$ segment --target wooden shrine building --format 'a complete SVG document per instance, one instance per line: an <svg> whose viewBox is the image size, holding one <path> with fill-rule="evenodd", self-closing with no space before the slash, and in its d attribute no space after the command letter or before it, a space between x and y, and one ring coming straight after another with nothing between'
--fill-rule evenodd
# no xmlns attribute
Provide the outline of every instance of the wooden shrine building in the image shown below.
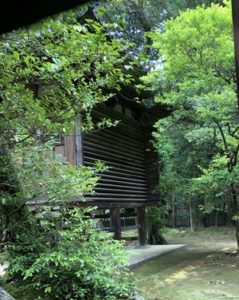
<svg viewBox="0 0 239 300"><path fill-rule="evenodd" d="M81 134L80 129L76 121L76 127L73 135L65 136L62 144L56 146L55 150L65 156L70 163L78 165L93 166L95 161L99 160L104 162L110 168L101 177L94 194L86 196L86 204L90 206L96 206L100 209L106 209L110 210L111 229L114 233L115 238L121 239L121 230L120 209L134 209L136 212L140 245L144 245L147 239L146 218L145 207L158 204L160 198L154 192L159 180L157 155L153 150L152 143L150 142L153 124L163 113L158 109L148 109L144 106L139 104L134 101L127 101L123 99L117 100L113 99L102 105L102 104L95 108L93 112L93 120L96 122L103 118L108 118L121 121L116 127L110 127L86 134Z"/></svg>

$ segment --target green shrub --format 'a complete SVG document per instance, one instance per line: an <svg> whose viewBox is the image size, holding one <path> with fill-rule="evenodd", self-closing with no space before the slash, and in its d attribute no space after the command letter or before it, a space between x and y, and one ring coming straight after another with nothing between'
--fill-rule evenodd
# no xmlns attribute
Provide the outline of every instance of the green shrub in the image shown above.
<svg viewBox="0 0 239 300"><path fill-rule="evenodd" d="M85 215L85 211L78 209L68 210L63 211L61 221L63 225L63 229L58 232L58 241L54 246L50 243L46 244L44 251L36 256L36 252L29 252L27 259L19 256L14 259L11 263L10 271L12 275L19 274L19 270L22 269L22 276L26 283L32 283L37 290L50 296L50 299L107 299L111 300L115 299L136 299L135 290L130 273L126 267L126 259L121 242L112 239L111 233L102 232L95 227L94 221ZM29 261L32 261L32 265L29 265Z"/></svg>
<svg viewBox="0 0 239 300"><path fill-rule="evenodd" d="M164 212L164 207L149 207L147 211L147 216L149 231L149 236L148 240L149 244L155 245L156 244L167 244L167 243L162 233L162 230L164 226L164 224L162 216Z"/></svg>

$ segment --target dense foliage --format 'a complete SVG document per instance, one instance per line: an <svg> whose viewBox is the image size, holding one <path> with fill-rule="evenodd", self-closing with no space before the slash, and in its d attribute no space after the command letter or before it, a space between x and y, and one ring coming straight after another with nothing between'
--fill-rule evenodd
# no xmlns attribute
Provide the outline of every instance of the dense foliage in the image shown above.
<svg viewBox="0 0 239 300"><path fill-rule="evenodd" d="M161 59L154 70L143 78L145 85L149 88L157 92L156 101L161 104L170 106L172 110L171 116L158 122L157 126L158 130L156 135L163 169L161 187L171 200L176 195L178 203L184 201L191 210L205 213L211 210L226 210L236 223L237 231L237 239L239 243L238 222L238 165L237 161L239 148L238 125L233 48L233 42L230 5L227 0L223 6L212 4L209 8L201 7L183 12L176 18L165 22L164 32L158 31L149 34L153 41L153 45L159 52Z"/></svg>
<svg viewBox="0 0 239 300"><path fill-rule="evenodd" d="M160 155L161 180L159 188L165 207L148 209L148 216L151 232L150 238L152 243L165 242L157 228L162 227L162 217L166 210L174 216L178 207L186 208L189 212L191 228L204 220L206 214L213 212L225 212L236 225L239 245L238 161L239 143L238 112L236 102L231 13L229 1L220 6L221 1L135 1L114 0L99 8L97 15L102 23L89 19L85 9L62 14L35 25L30 29L21 30L2 36L0 40L0 190L0 222L2 235L9 257L10 267L5 280L30 283L42 294L49 295L50 299L133 299L137 297L123 257L122 244L113 240L111 235L98 231L96 222L89 218L90 210L71 209L72 198L83 201L85 193L91 193L98 182L98 175L107 168L99 162L92 168L73 166L66 162L64 158L52 151L57 136L62 133L72 133L76 118L83 116L82 130L95 130L90 115L95 105L106 101L125 84L131 84L131 76L127 75L130 71L135 77L155 65L148 74L142 78L144 87L156 94L155 101L160 105L169 107L172 112L169 117L159 120L156 125L155 143ZM113 124L108 120L101 120L98 126L103 127ZM33 205L34 215L27 208L27 204Z"/></svg>
<svg viewBox="0 0 239 300"><path fill-rule="evenodd" d="M165 21L178 15L180 11L183 11L189 8L193 8L199 5L210 5L212 2L217 3L221 3L221 0L179 0L175 1L161 0L133 0L129 1L123 0L107 0L104 5L105 9L101 7L100 11L104 11L102 19L106 22L115 23L115 25L111 32L115 39L124 37L123 38L128 41L133 42L128 52L133 60L138 60L142 68L152 64L152 60L158 59L157 53L151 46L152 42L150 38L147 37L146 33L151 32L156 28L163 30ZM144 55L148 54L148 58ZM138 70L135 68L134 72Z"/></svg>
<svg viewBox="0 0 239 300"><path fill-rule="evenodd" d="M127 82L127 76L122 73L121 65L125 59L123 52L125 47L122 41L117 42L109 38L103 27L95 21L89 20L82 26L77 19L77 14L73 12L49 19L28 29L14 32L1 37L0 46L1 64L0 69L1 101L0 105L1 117L1 144L19 142L37 134L49 136L55 132L59 133L62 130L67 130L67 125L72 127L72 122L80 113L89 112L96 103L105 101L112 96L111 92L120 89L120 83Z"/></svg>
<svg viewBox="0 0 239 300"><path fill-rule="evenodd" d="M120 43L109 39L107 33L100 24L95 21L89 20L82 25L77 18L77 12L64 13L56 18L51 18L28 29L18 31L2 36L0 42L1 56L0 77L1 95L0 110L1 114L0 123L1 135L0 139L1 159L1 211L5 220L13 219L17 204L21 207L26 201L39 197L38 193L34 194L35 186L33 182L29 189L24 189L15 174L20 171L9 171L14 169L8 149L18 145L17 151L22 153L26 165L26 157L30 153L24 154L24 145L36 147L53 139L61 132L72 132L75 118L82 114L89 115L93 107L97 103L106 101L111 96L113 91L119 89L121 84L129 77L123 74L120 64L125 60L123 53L124 46ZM88 122L83 127L88 129L93 127L89 117L85 117ZM64 187L64 193L59 192L54 197L67 194ZM54 180L62 175L55 173ZM44 184L40 187L46 191ZM36 165L40 158L36 158ZM36 153L33 147L32 152ZM104 119L100 125L104 124Z"/></svg>
<svg viewBox="0 0 239 300"><path fill-rule="evenodd" d="M126 267L126 259L121 242L112 240L112 235L108 233L96 229L94 221L87 216L91 209L82 210L75 208L74 210L67 209L59 213L57 217L53 218L49 216L44 218L43 234L40 239L36 239L32 245L37 246L30 253L29 248L29 240L28 245L22 241L18 244L14 243L12 250L13 253L10 268L7 275L11 278L24 278L26 283L32 283L35 288L43 294L49 295L50 299L87 299L135 299L135 289L131 281L130 274ZM56 222L62 224L62 228L58 230L55 229ZM24 256L24 249L26 252Z"/></svg>
<svg viewBox="0 0 239 300"><path fill-rule="evenodd" d="M76 11L62 14L35 25L30 29L16 31L2 36L0 42L1 63L0 68L0 128L1 132L0 143L0 192L1 238L9 256L10 267L7 274L7 280L34 282L36 288L56 299L127 299L134 298L134 288L128 279L128 271L123 267L122 256L122 244L114 242L111 235L98 232L96 224L85 217L85 212L71 211L72 200L84 201L84 194L92 192L98 180L98 174L105 170L105 166L98 161L94 167L72 166L63 157L56 154L53 150L56 139L61 132L71 134L74 127L75 119L83 115L82 130L94 130L96 125L92 123L90 116L91 111L96 104L106 101L124 84L129 82L129 76L122 72L122 65L125 61L124 51L126 47L124 42L110 39L106 29L94 20L86 20ZM102 127L111 125L110 120L101 120L98 125ZM30 203L33 213L27 208Z"/></svg>
<svg viewBox="0 0 239 300"><path fill-rule="evenodd" d="M16 204L22 205L28 200L33 200L46 192L50 193L44 183L37 184L38 192L34 191L36 184L31 177L29 189L21 186L22 182L19 182L19 169L15 171L8 150L18 145L17 152L26 166L28 161L33 162L28 153L37 153L36 147L47 142L63 132L71 133L75 120L80 114L84 114L86 121L84 129L92 129L93 126L89 117L90 112L95 104L106 101L114 91L120 89L120 85L128 80L129 76L122 74L121 65L125 59L123 53L124 47L122 43L109 39L107 33L101 25L95 21L90 20L80 23L76 12L64 13L56 18L51 18L28 29L18 31L2 36L0 43L0 53L1 57L0 76L1 95L0 108L1 115L0 122L1 135L0 139L1 159L1 211L6 219L13 218ZM66 197L66 187L69 177L65 171L64 176L56 172L52 178L60 183L59 177L65 179L65 185L59 184L59 192L53 197ZM39 155L39 159L35 157L34 170L38 168L37 163L43 158ZM78 174L74 174L73 167L71 167L71 176L79 178ZM33 146L32 150L25 151L24 146ZM102 120L101 125L108 124L106 120ZM56 186L54 192L58 191L56 181Z"/></svg>

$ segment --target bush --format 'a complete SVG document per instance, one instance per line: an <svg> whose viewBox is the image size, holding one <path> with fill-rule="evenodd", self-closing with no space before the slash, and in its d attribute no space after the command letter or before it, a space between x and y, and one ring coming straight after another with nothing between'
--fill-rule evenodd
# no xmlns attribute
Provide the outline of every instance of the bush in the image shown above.
<svg viewBox="0 0 239 300"><path fill-rule="evenodd" d="M162 228L163 230L164 224L162 218L162 216L164 212L164 207L149 207L147 211L147 216L149 231L149 236L148 240L149 244L155 245L160 244L167 244L167 243L162 233Z"/></svg>
<svg viewBox="0 0 239 300"><path fill-rule="evenodd" d="M95 221L89 218L92 209L61 209L57 212L53 212L50 207L54 204L62 208L68 207L73 196L77 195L84 201L83 195L91 193L100 178L96 175L106 170L102 162L97 162L94 167L88 167L82 166L78 168L67 163L63 158L56 155L51 151L51 144L38 147L31 147L14 152L11 156L16 165L19 188L19 192L9 196L9 200L6 204L10 211L7 216L11 215L11 222L6 222L5 227L10 234L5 242L5 248L8 253L8 259L10 265L5 278L6 282L11 282L21 286L25 284L36 289L40 296L51 299L103 299L135 299L135 290L131 280L131 275L125 266L126 262L122 244L118 241L114 241L111 234L97 230ZM26 202L32 200L37 201L42 198L47 200L46 206L37 205L34 214L30 213L26 206ZM16 207L12 204L16 203Z"/></svg>
<svg viewBox="0 0 239 300"><path fill-rule="evenodd" d="M115 299L136 299L135 289L131 279L131 275L126 267L126 259L121 242L113 240L111 234L97 230L93 220L85 216L85 211L78 209L68 210L63 211L61 220L64 228L58 234L58 242L53 246L49 242L45 247L44 251L36 257L36 253L29 252L27 264L25 259L21 257L17 257L11 263L12 267L10 269L13 278L15 269L19 276L19 270L22 269L22 276L26 283L32 283L37 290L50 296L50 299L107 299L111 300ZM32 265L28 265L32 259Z"/></svg>

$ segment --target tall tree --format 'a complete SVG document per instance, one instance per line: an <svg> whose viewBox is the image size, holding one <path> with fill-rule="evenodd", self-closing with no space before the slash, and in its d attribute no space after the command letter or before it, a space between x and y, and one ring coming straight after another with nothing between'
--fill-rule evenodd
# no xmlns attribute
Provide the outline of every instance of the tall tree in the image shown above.
<svg viewBox="0 0 239 300"><path fill-rule="evenodd" d="M236 237L239 245L238 179L237 179L239 143L235 80L231 10L229 1L225 1L223 6L213 4L209 7L201 7L183 12L175 19L167 21L163 32L158 31L149 35L153 40L153 47L158 49L161 60L153 71L143 78L146 86L157 91L156 102L171 106L173 110L172 116L165 120L158 122L158 127L161 132L169 133L169 128L175 128L180 124L185 139L193 145L200 143L204 145L212 145L214 150L205 152L210 161L206 172L201 162L195 164L201 165L202 178L206 179L205 174L209 175L207 179L212 181L199 194L211 194L211 200L215 195L221 198L222 192L228 201L227 205L231 207L233 219L236 224ZM197 149L195 156L200 156ZM218 170L222 172L219 177ZM191 174L196 177L201 175ZM212 182L214 189L212 193ZM219 188L223 183L223 187Z"/></svg>
<svg viewBox="0 0 239 300"><path fill-rule="evenodd" d="M105 1L105 7L103 20L116 24L115 28L112 31L115 37L123 37L127 40L134 43L131 49L134 53L131 55L138 55L144 52L148 54L151 53L154 57L155 52L150 51L151 40L144 34L147 32L153 31L156 27L163 31L163 25L166 20L177 16L181 10L185 10L189 8L193 8L199 5L203 5L207 6L214 2L215 3L221 3L221 0L182 0L176 1L158 0L135 0L129 1L121 0Z"/></svg>

